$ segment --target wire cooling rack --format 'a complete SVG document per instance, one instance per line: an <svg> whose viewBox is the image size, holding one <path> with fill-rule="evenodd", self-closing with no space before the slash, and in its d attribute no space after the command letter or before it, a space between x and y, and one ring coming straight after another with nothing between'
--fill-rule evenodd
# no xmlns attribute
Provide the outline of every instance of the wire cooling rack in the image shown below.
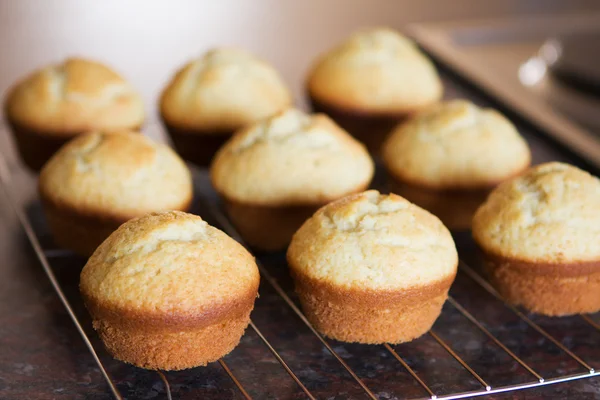
<svg viewBox="0 0 600 400"><path fill-rule="evenodd" d="M457 277L441 315L429 333L411 343L396 345L386 344L377 346L341 343L321 336L307 320L299 307L282 254L257 254L257 260L261 275L260 297L257 301L250 325L239 346L228 356L206 367L177 372L145 371L114 360L105 351L93 330L77 289L79 271L86 261L65 250L54 247L42 217L34 187L35 179L0 154L0 182L42 267L107 382L115 399L160 397L171 399L204 398L285 398L458 399L523 389L600 376L600 314L557 318L543 317L506 304L481 273L481 262L469 233L454 233L461 260ZM193 211L237 240L243 241L222 211L217 198L210 188L206 172L193 169L196 197ZM531 145L535 162L562 160L577 164L578 160L536 135L521 129ZM385 192L385 174L379 169L373 186Z"/></svg>
<svg viewBox="0 0 600 400"><path fill-rule="evenodd" d="M442 349L478 383L479 388L461 392L444 393L436 389L425 376L429 371L422 376L403 355L402 349L409 347L411 343L397 346L386 344L382 346L397 363L397 367L413 379L420 387L424 395L413 398L456 399L552 384L600 375L589 360L584 360L582 355L573 350L576 344L565 344L565 338L554 334L541 323L536 321L539 317L529 315L517 308L503 303L499 295L480 274L477 269L461 259L457 282L470 280L477 285L490 297L498 301L497 307L503 307L543 339L543 347L549 354L558 355L577 365L578 373L560 374L560 366L554 375L546 371L542 372L520 355L523 351L504 341L493 331L499 328L479 318L469 310L473 304L465 304L452 291L441 318L453 311L458 313L484 337L495 347L494 352L502 352L508 357L503 360L518 364L526 373L528 378L518 383L495 385L493 368L507 368L502 365L491 365L493 371L481 369L481 363L473 363L460 354L469 353L461 340L452 341L453 334L444 333L439 321L427 335ZM54 270L53 259L60 257L77 257L59 249L46 248L32 220L10 190L12 183L4 162L0 162L0 168L3 187L7 192L25 232L44 270L117 399L124 398L116 383L99 356L98 343L94 344L80 319L67 298ZM336 348L337 342L324 338L316 331L302 313L289 289L285 289L258 256L258 263L264 286L268 285L283 301L288 308L322 345L361 389L368 398L375 399L382 397L381 393L374 390ZM268 340L265 333L252 321L249 328L253 331L289 377L310 400L320 397L309 386L305 379L286 361L288 357L277 350L277 345ZM220 208L206 199L199 198L197 204L213 216L218 226L235 239L243 242ZM590 335L596 334L597 341L600 328L597 315L572 317L560 324L569 330L574 318L586 325L577 329L587 329ZM254 398L224 358L217 361L244 398L249 399ZM156 371L164 386L166 398L175 398L171 391L167 373ZM371 346L351 345L361 347L361 352L368 352ZM196 370L189 370L192 377Z"/></svg>

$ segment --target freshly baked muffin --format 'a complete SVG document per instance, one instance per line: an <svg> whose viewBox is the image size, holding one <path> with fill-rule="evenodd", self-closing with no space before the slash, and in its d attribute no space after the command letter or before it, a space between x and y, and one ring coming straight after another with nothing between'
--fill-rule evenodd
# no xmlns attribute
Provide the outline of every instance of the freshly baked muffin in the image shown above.
<svg viewBox="0 0 600 400"><path fill-rule="evenodd" d="M392 180L392 191L437 215L451 229L469 229L473 214L496 185L523 172L530 165L531 157L527 143L519 134L511 122L495 110L480 108L467 100L455 100L439 104L419 113L395 129L383 146L382 158Z"/></svg>
<svg viewBox="0 0 600 400"><path fill-rule="evenodd" d="M325 206L306 222L294 236L287 253L288 262L304 312L316 329L334 339L350 342L371 343L399 343L409 341L428 331L439 315L457 271L458 257L452 237L439 219L397 195L382 195L374 190L346 197Z"/></svg>
<svg viewBox="0 0 600 400"><path fill-rule="evenodd" d="M39 182L39 190L47 221L57 244L87 257L120 225L130 219L153 211L172 210L187 210L191 204L193 190L190 172L182 160L167 145L156 143L136 132L129 131L97 132L80 135L61 148L41 170Z"/></svg>
<svg viewBox="0 0 600 400"><path fill-rule="evenodd" d="M12 88L5 99L5 116L12 129L17 147L24 163L35 171L39 171L46 161L65 143L78 134L95 130L139 129L143 123L144 111L142 98L122 77L108 67L97 62L76 58L69 58L59 65L53 65L37 71L27 77Z"/></svg>
<svg viewBox="0 0 600 400"><path fill-rule="evenodd" d="M213 156L225 141L237 130L251 123L274 114L292 104L291 94L275 69L248 52L233 48L220 48L209 51L199 58L192 61L179 70L163 92L160 101L161 116L176 148L183 158L202 166L208 166Z"/></svg>
<svg viewBox="0 0 600 400"><path fill-rule="evenodd" d="M442 97L443 91L442 83L432 63L417 47L411 40L390 29L379 28L357 32L345 42L320 57L309 73L307 81L308 94L314 110L326 113L345 129L367 145L370 151L377 153L385 137L397 123L415 112L436 102Z"/></svg>
<svg viewBox="0 0 600 400"><path fill-rule="evenodd" d="M176 211L149 214L129 221L112 234L93 254L81 272L80 290L86 305L93 318L93 325L110 353L117 359L148 369L177 370L205 365L229 353L238 343L249 322L259 284L259 273L253 257L238 243L219 230L209 225L197 216Z"/></svg>
<svg viewBox="0 0 600 400"><path fill-rule="evenodd" d="M286 247L295 231L320 207L335 199L363 190L368 187L374 172L374 165L364 146L349 135L323 114L308 115L296 109L289 109L242 130L223 146L216 156L210 170L213 186L222 197L231 220L245 240L252 246L260 250L278 250Z"/></svg>
<svg viewBox="0 0 600 400"><path fill-rule="evenodd" d="M494 190L475 215L473 222L473 237L485 255L486 267L492 282L508 302L525 307L533 312L554 316L600 311L600 180L581 170L566 164L554 162L534 167L520 177L504 183Z"/></svg>

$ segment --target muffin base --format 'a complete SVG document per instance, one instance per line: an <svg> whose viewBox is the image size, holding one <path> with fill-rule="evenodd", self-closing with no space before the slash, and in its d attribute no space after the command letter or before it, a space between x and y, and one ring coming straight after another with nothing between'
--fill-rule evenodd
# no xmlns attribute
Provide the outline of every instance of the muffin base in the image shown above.
<svg viewBox="0 0 600 400"><path fill-rule="evenodd" d="M48 200L42 195L42 203L46 219L51 233L56 244L63 248L69 249L82 256L89 257L103 241L123 223L130 219L126 217L120 218L84 213L59 206ZM177 209L183 211L188 211L191 201Z"/></svg>
<svg viewBox="0 0 600 400"><path fill-rule="evenodd" d="M82 294L85 304L93 318L93 325L108 350L115 358L142 368L156 370L179 370L205 365L226 355L237 346L250 321L250 314L253 309L258 289L258 280L253 287L249 287L247 292L224 303L214 305L194 314L183 315L176 312L171 312L160 314L152 311L128 310L114 308L97 300L82 290Z"/></svg>
<svg viewBox="0 0 600 400"><path fill-rule="evenodd" d="M224 205L227 213L232 223L236 228L246 243L257 250L268 251L275 251L285 249L290 242L293 235L307 219L311 217L318 209L322 205L306 206L283 206L285 207L248 205L225 200Z"/></svg>
<svg viewBox="0 0 600 400"><path fill-rule="evenodd" d="M39 172L47 161L66 143L76 136L84 132L47 132L29 129L21 125L8 120L8 123L13 133L14 140L21 159L28 168L35 172ZM130 128L133 130L139 130L140 126Z"/></svg>
<svg viewBox="0 0 600 400"><path fill-rule="evenodd" d="M334 121L358 140L365 144L370 153L374 155L378 155L382 145L388 135L397 125L408 117L411 113L383 114L375 114L364 111L351 110L326 104L315 99L309 93L309 100L311 107L314 112L321 112L331 117Z"/></svg>
<svg viewBox="0 0 600 400"><path fill-rule="evenodd" d="M532 312L550 316L563 316L584 313L592 313L600 311L600 261L592 262L568 264L552 263L534 263L513 259L484 254L485 268L492 284L508 303L522 306Z"/></svg>
<svg viewBox="0 0 600 400"><path fill-rule="evenodd" d="M486 199L492 189L491 185L490 189L468 190L437 190L404 183L392 177L389 183L390 191L403 197L413 203L425 209L438 217L450 230L470 230L473 217L478 208Z"/></svg>
<svg viewBox="0 0 600 400"><path fill-rule="evenodd" d="M24 164L30 169L35 172L39 172L43 166L52 156L56 151L77 134L63 135L58 135L54 133L34 131L9 121L17 149Z"/></svg>
<svg viewBox="0 0 600 400"><path fill-rule="evenodd" d="M213 158L216 153L222 146L234 133L234 131L212 132L197 130L190 130L177 128L162 121L172 141L174 147L177 152L184 159L201 167L209 167Z"/></svg>
<svg viewBox="0 0 600 400"><path fill-rule="evenodd" d="M99 334L107 350L117 359L146 369L157 370L180 370L200 366L204 366L211 362L215 361L229 353L238 345L241 338L250 321L251 308L238 316L234 316L202 328L173 331L149 332L142 328L124 328L100 320L94 321L94 327Z"/></svg>
<svg viewBox="0 0 600 400"><path fill-rule="evenodd" d="M341 287L309 278L292 270L297 292L306 317L318 331L331 338L346 342L356 342L365 344L404 343L419 337L428 331L440 314L449 289L454 279L454 275L428 285L406 290L386 291L351 289Z"/></svg>

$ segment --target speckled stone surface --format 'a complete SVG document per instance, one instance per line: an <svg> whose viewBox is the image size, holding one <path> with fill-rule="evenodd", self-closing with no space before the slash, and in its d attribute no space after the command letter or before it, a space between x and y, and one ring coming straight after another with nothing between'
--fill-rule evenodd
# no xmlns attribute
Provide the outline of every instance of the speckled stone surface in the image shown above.
<svg viewBox="0 0 600 400"><path fill-rule="evenodd" d="M4 193L0 190L0 399L111 399L110 391L95 362L65 311L42 269ZM263 279L252 319L258 329L312 394L319 399L361 399L369 397L358 383L301 320L267 280ZM77 289L79 271L86 261L54 246L48 234L36 195L34 178L11 163L13 181L10 189L19 203L23 204L62 288L119 391L127 399L166 399L165 387L157 372L142 370L114 360L107 354L93 330ZM554 344L532 328L466 274L461 271L449 294L513 352L545 378L582 373L585 369ZM492 387L535 381L534 377L484 334L448 302L432 331L445 342ZM248 329L239 346L223 360L251 397L257 399L303 399L305 395L252 328ZM369 346L326 341L376 397L383 399L425 398L428 394L384 346ZM432 335L427 334L413 342L393 347L434 393L441 395L482 389L482 385L441 346ZM243 394L218 362L207 367L166 373L174 399L243 399ZM600 333L579 317L551 318L530 315L531 319L593 367L600 368ZM600 399L600 377L528 390L491 395L488 399ZM258 255L265 268L292 300L296 301L284 254ZM560 160L578 163L544 139L519 126L533 147L534 161ZM218 225L207 204L218 207L217 199L209 187L206 172L195 171L197 193L205 200L195 202L195 211L212 223ZM467 231L455 234L461 258L477 271L481 263ZM467 96L485 105L485 101L447 80L448 97ZM373 186L385 190L386 175L380 170ZM594 315L595 322L600 322L600 316Z"/></svg>

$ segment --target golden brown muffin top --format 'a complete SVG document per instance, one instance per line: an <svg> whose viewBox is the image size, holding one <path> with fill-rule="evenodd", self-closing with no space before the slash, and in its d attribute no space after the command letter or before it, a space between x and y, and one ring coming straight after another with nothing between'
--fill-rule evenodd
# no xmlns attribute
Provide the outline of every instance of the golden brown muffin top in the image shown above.
<svg viewBox="0 0 600 400"><path fill-rule="evenodd" d="M371 190L362 193L348 196L322 207L296 232L289 247L287 256L291 268L315 280L353 289L396 290L423 287L455 276L458 262L457 252L451 235L438 218L395 194L383 195L376 191Z"/></svg>
<svg viewBox="0 0 600 400"><path fill-rule="evenodd" d="M289 109L247 127L236 134L220 149L212 163L210 171L213 185L218 192L229 200L258 205L319 205L348 194L365 189L371 180L374 172L374 164L364 146L353 138L324 114L309 115L297 109Z"/></svg>
<svg viewBox="0 0 600 400"><path fill-rule="evenodd" d="M6 98L5 109L8 119L12 122L29 129L59 136L67 136L91 130L138 128L142 125L144 118L144 108L142 98L121 76L106 66L97 62L78 58L69 58L59 65L50 66L37 71L30 75L13 87Z"/></svg>
<svg viewBox="0 0 600 400"><path fill-rule="evenodd" d="M454 100L441 103L419 113L404 123L400 124L387 139L382 150L384 163L393 176L404 182L436 189L467 189L488 188L520 173L530 165L531 157L528 145L508 119L495 110L481 108L466 100Z"/></svg>
<svg viewBox="0 0 600 400"><path fill-rule="evenodd" d="M233 48L217 48L186 64L174 77L162 93L160 104L161 114L166 123L181 129L206 131L210 133L229 132L238 129L247 124L271 115L291 105L292 101L291 94L277 71L264 61L245 51Z"/></svg>
<svg viewBox="0 0 600 400"><path fill-rule="evenodd" d="M553 162L536 166L517 178L502 184L491 193L487 200L478 210L473 221L473 234L476 241L485 251L497 256L511 258L527 262L550 263L573 263L600 260L600 180L584 171L564 163Z"/></svg>
<svg viewBox="0 0 600 400"><path fill-rule="evenodd" d="M252 292L256 293L259 282L259 273L254 259L241 245L219 230L209 225L198 216L176 211L149 214L126 222L106 239L91 256L81 273L80 290L95 303L110 309L138 314L188 315L193 318L208 313Z"/></svg>
<svg viewBox="0 0 600 400"><path fill-rule="evenodd" d="M393 30L384 27L356 32L346 41L319 58L308 75L307 86L310 94L314 99L327 104L350 110L386 114L412 112L437 101L441 98L443 90L442 84L432 63L417 47L411 40Z"/></svg>
<svg viewBox="0 0 600 400"><path fill-rule="evenodd" d="M180 209L188 206L192 198L193 190L190 172L185 164L173 150L166 145L155 142L139 133L130 131L115 131L113 132L94 132L77 136L60 149L46 164L41 171L39 181L39 189L42 197L56 205L83 213L102 216L112 216L119 219L135 217L153 211Z"/></svg>

